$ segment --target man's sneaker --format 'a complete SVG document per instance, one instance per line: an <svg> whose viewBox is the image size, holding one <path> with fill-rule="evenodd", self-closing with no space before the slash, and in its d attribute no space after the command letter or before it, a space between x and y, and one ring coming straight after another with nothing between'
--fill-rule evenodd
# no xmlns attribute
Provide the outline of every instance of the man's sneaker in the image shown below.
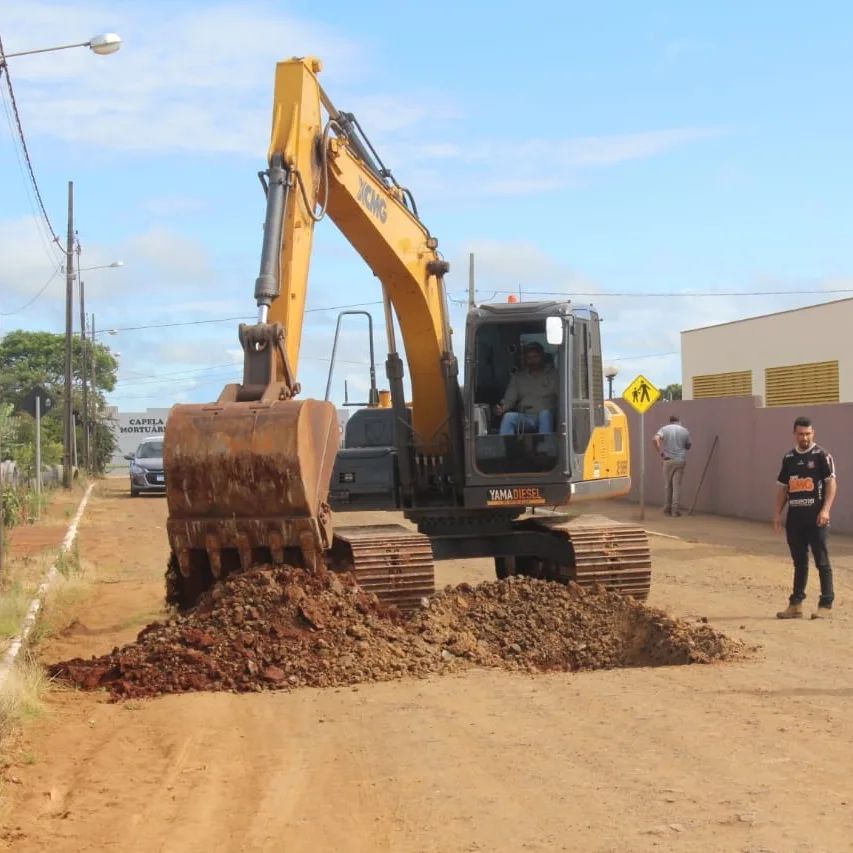
<svg viewBox="0 0 853 853"><path fill-rule="evenodd" d="M674 517L681 517L682 513L680 511L676 510L671 513L671 515Z"/></svg>
<svg viewBox="0 0 853 853"><path fill-rule="evenodd" d="M832 619L832 610L831 606L823 606L819 605L817 609L811 614L811 619Z"/></svg>
<svg viewBox="0 0 853 853"><path fill-rule="evenodd" d="M776 616L780 619L798 619L803 617L802 603L796 603L796 604L790 603L785 610L777 612Z"/></svg>

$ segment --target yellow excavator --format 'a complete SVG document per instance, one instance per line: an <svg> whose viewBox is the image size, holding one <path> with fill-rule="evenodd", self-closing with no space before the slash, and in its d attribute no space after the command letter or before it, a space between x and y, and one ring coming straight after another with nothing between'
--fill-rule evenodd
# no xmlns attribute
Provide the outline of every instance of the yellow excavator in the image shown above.
<svg viewBox="0 0 853 853"><path fill-rule="evenodd" d="M594 309L560 301L483 304L468 310L463 389L453 351L444 278L450 267L438 251L438 242L420 219L413 196L383 163L353 115L336 109L317 80L322 65L316 58L296 58L277 64L268 169L260 175L267 198L260 271L254 288L258 322L238 327L244 355L243 382L226 386L216 403L174 405L166 424L164 450L171 555L167 572L167 599L185 609L218 579L263 563L296 565L320 572L330 569L353 572L361 584L386 602L410 609L433 592L433 560L486 556L494 558L498 577L519 574L588 585L598 583L625 594L645 599L651 582L647 534L635 525L575 519L554 510L572 502L617 497L629 491L629 439L625 414L604 398L599 319ZM343 450L335 405L326 401L299 398L297 374L314 227L324 216L332 220L379 280L384 306L391 408L373 407L358 411L348 422ZM509 422L499 407L514 376L525 370L523 353L537 350L553 391L548 419L532 418L522 411ZM414 527L393 524L335 528L332 510L400 510ZM396 342L398 328L404 344L411 398L406 402L405 369Z"/></svg>

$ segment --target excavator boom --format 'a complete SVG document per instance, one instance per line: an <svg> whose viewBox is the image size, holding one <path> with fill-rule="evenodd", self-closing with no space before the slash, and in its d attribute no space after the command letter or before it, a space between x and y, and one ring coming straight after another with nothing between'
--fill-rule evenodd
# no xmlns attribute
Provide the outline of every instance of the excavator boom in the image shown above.
<svg viewBox="0 0 853 853"><path fill-rule="evenodd" d="M384 529L380 557L366 549L363 537L342 536L335 544L327 490L341 435L332 403L294 399L301 389L296 379L307 292L314 224L327 214L352 243L382 283L389 329L393 331L392 310L396 310L407 347L412 393L417 402L410 417L421 457L446 455L450 441L446 364L452 359L442 277L448 266L436 252L437 242L406 203L406 193L393 182L358 135L353 117L336 110L318 83L319 60L308 58L285 61L277 65L268 170L262 174L267 206L260 270L255 285L258 323L239 327L244 356L243 383L226 386L215 405L174 405L167 423L164 450L169 515L167 526L172 553L167 574L169 600L186 607L217 579L261 562L289 562L322 572L331 561L339 568L368 572L373 589L409 606L432 591L432 567L426 577L421 554L429 539L401 528L396 534ZM402 360L392 347L388 370L396 376L398 406L402 406ZM369 570L358 564L358 555L368 555Z"/></svg>

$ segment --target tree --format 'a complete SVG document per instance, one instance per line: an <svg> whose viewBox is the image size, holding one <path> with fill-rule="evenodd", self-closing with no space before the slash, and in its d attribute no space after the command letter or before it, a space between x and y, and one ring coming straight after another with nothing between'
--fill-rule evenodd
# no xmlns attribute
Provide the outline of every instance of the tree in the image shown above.
<svg viewBox="0 0 853 853"><path fill-rule="evenodd" d="M36 386L40 386L52 396L55 402L53 409L43 419L43 456L45 464L49 464L52 450L57 444L61 447L63 439L62 417L65 391L65 335L57 333L17 330L7 333L0 343L0 400L18 406L26 395ZM114 390L118 364L108 347L86 339L85 348L91 413L96 413L91 431L96 440L92 443L94 468L103 471L112 452L114 441L109 430L100 428L97 414L105 405L105 393ZM78 336L72 339L72 409L78 412L82 411L82 365L83 343ZM23 440L27 432L26 422L33 419L21 414L17 433L19 443L32 444ZM82 447L82 437L78 427L78 447ZM22 463L26 458L26 450L21 447ZM96 381L92 386L92 375Z"/></svg>
<svg viewBox="0 0 853 853"><path fill-rule="evenodd" d="M43 387L59 402L63 399L65 367L65 335L56 333L17 330L7 333L0 343L0 399L18 405L26 394L37 384ZM93 356L95 361L95 392L103 404L103 393L114 390L116 380L117 362L106 345L86 340L87 372L91 383ZM82 372L82 341L76 335L72 340L72 379L76 394L79 389Z"/></svg>

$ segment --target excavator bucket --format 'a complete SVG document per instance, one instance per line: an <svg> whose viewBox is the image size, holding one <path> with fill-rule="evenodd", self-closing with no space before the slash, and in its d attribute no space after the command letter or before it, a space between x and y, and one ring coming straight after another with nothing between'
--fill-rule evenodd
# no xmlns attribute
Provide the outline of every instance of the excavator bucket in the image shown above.
<svg viewBox="0 0 853 853"><path fill-rule="evenodd" d="M193 606L199 594L232 571L244 571L257 564L286 563L324 572L324 554L332 544L331 514L326 502L331 474L341 436L333 403L315 400L248 401L173 406L166 425L164 451L168 512L167 531L172 552L167 577L167 600L182 607Z"/></svg>

